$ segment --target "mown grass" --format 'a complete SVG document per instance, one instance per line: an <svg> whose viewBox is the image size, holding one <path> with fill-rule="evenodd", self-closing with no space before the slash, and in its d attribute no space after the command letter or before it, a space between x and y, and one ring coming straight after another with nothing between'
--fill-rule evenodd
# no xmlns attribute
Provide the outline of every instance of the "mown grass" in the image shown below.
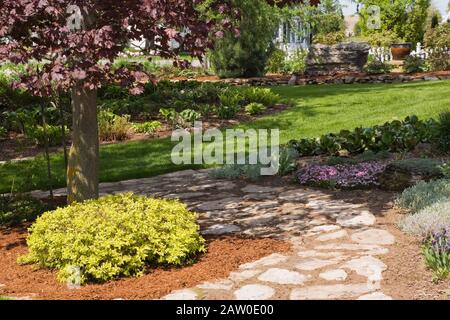
<svg viewBox="0 0 450 320"><path fill-rule="evenodd" d="M333 85L290 87L276 87L271 90L296 102L294 107L281 113L261 118L254 122L240 125L241 128L269 129L280 129L282 145L292 139L318 136L325 133L337 132L343 129L352 129L359 126L370 126L414 114L423 119L437 116L441 111L450 110L450 81L420 82L402 84ZM157 140L131 142L102 146L100 152L101 169L100 178L102 182L110 182L148 177L184 169L201 167L193 165L174 165L171 160L171 151L175 143L166 138ZM44 162L38 160L7 164L0 167L0 193L9 192L13 184L23 191L48 188ZM53 187L62 187L66 184L62 153L51 156L54 178Z"/></svg>

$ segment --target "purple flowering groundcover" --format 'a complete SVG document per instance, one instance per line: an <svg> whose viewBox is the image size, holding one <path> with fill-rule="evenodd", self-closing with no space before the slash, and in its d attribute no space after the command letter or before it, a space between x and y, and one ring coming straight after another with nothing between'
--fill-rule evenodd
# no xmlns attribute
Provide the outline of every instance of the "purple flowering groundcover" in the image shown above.
<svg viewBox="0 0 450 320"><path fill-rule="evenodd" d="M325 165L310 165L307 169L300 171L297 175L300 184L322 187L345 188L353 188L374 186L378 186L377 175L385 171L386 164L382 162L367 162L365 163L346 165L337 165L333 166Z"/></svg>

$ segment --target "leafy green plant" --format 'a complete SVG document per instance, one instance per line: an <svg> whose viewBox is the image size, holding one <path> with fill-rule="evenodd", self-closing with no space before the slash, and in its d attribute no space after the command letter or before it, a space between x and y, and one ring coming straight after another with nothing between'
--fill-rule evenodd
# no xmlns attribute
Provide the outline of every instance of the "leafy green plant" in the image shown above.
<svg viewBox="0 0 450 320"><path fill-rule="evenodd" d="M342 42L346 37L345 32L343 31L339 31L335 32L325 33L318 34L314 36L314 43L320 44L331 45L337 44Z"/></svg>
<svg viewBox="0 0 450 320"><path fill-rule="evenodd" d="M413 214L425 208L438 202L443 201L450 199L450 180L446 179L437 180L428 182L422 181L419 182L414 186L405 190L399 197L396 201L396 205L402 208L409 209Z"/></svg>
<svg viewBox="0 0 450 320"><path fill-rule="evenodd" d="M298 141L291 141L290 145L295 148L299 152L301 156L312 156L322 154L335 155L340 151L346 150L353 154L361 153L367 150L377 153L384 151L397 152L408 151L414 149L420 142L429 142L434 141L437 133L437 125L435 120L420 121L416 116L411 116L402 121L396 120L368 128L357 128L352 131L344 130L337 134L330 133L314 139L302 139Z"/></svg>
<svg viewBox="0 0 450 320"><path fill-rule="evenodd" d="M289 56L285 62L283 69L283 72L289 74L301 74L305 71L306 67L306 61L308 54L308 50L298 49L293 52L291 56Z"/></svg>
<svg viewBox="0 0 450 320"><path fill-rule="evenodd" d="M263 0L233 0L232 3L237 8L240 13L240 18L233 22L234 26L240 30L238 37L233 31L225 31L222 37L216 38L214 48L210 54L210 60L214 70L217 75L222 78L233 77L248 77L263 76L273 41L273 36L278 26L278 21L277 8ZM232 17L225 16L224 19L231 19Z"/></svg>
<svg viewBox="0 0 450 320"><path fill-rule="evenodd" d="M439 114L439 118L437 128L437 136L438 146L441 151L445 153L450 154L450 111Z"/></svg>
<svg viewBox="0 0 450 320"><path fill-rule="evenodd" d="M424 246L423 251L426 263L429 268L433 271L435 276L437 280L441 280L445 279L450 276L450 233L449 224L444 228L439 232L434 233L431 238Z"/></svg>
<svg viewBox="0 0 450 320"><path fill-rule="evenodd" d="M8 131L7 129L2 126L0 126L0 138L4 138L7 137Z"/></svg>
<svg viewBox="0 0 450 320"><path fill-rule="evenodd" d="M247 113L251 115L257 115L263 113L266 109L266 108L263 104L254 102L248 105L244 108Z"/></svg>
<svg viewBox="0 0 450 320"><path fill-rule="evenodd" d="M289 174L295 170L297 166L297 161L299 157L298 153L295 149L287 147L284 147L280 149L279 163L279 169L278 174L281 176L285 176Z"/></svg>
<svg viewBox="0 0 450 320"><path fill-rule="evenodd" d="M45 212L49 208L40 201L27 196L17 195L0 195L0 226L11 225L15 225L24 222L34 221L38 216Z"/></svg>
<svg viewBox="0 0 450 320"><path fill-rule="evenodd" d="M135 132L140 133L151 135L155 133L156 131L162 127L162 126L161 122L157 121L149 121L151 122L137 123L133 124L133 126L132 127Z"/></svg>
<svg viewBox="0 0 450 320"><path fill-rule="evenodd" d="M398 35L394 32L390 30L382 30L384 31L380 31L371 33L367 36L367 40L370 45L374 47L390 48L392 44L400 42L401 40Z"/></svg>
<svg viewBox="0 0 450 320"><path fill-rule="evenodd" d="M100 110L98 114L99 136L100 141L117 141L126 140L129 136L132 126L129 115L124 115L120 116L106 110Z"/></svg>
<svg viewBox="0 0 450 320"><path fill-rule="evenodd" d="M287 57L285 51L282 50L278 48L273 48L266 65L266 72L273 73L279 73L284 71L285 62Z"/></svg>
<svg viewBox="0 0 450 320"><path fill-rule="evenodd" d="M240 164L235 164L231 165L224 165L223 167L216 169L211 172L211 176L217 179L244 179L252 181L258 181L261 177L261 173L262 165L258 164L251 165L249 164L242 165Z"/></svg>
<svg viewBox="0 0 450 320"><path fill-rule="evenodd" d="M182 126L184 127L193 125L195 121L199 120L201 118L201 114L191 109L186 109L179 113L179 116L182 121Z"/></svg>
<svg viewBox="0 0 450 320"><path fill-rule="evenodd" d="M442 174L441 168L442 162L440 161L428 158L410 158L408 159L398 160L391 163L390 166L396 170L403 171L420 174L424 176L433 177L440 177Z"/></svg>
<svg viewBox="0 0 450 320"><path fill-rule="evenodd" d="M407 73L412 73L425 72L429 70L426 60L419 57L409 55L404 61L403 70Z"/></svg>
<svg viewBox="0 0 450 320"><path fill-rule="evenodd" d="M196 223L196 215L188 210L184 204L176 200L163 200L144 197L129 193L103 197L97 200L90 200L83 203L78 203L43 214L32 226L27 241L29 253L18 260L21 264L33 264L58 270L58 280L65 281L71 277L71 268L80 268L81 284L92 282L102 282L123 277L143 275L147 266L166 265L183 265L192 261L197 253L205 252L204 241L198 232L199 227Z"/></svg>
<svg viewBox="0 0 450 320"><path fill-rule="evenodd" d="M271 90L267 88L248 87L244 88L239 88L239 94L240 98L247 104L252 103L258 103L263 105L267 107L270 107L280 102L281 98L278 94L275 93ZM224 103L228 106L229 104Z"/></svg>
<svg viewBox="0 0 450 320"><path fill-rule="evenodd" d="M444 23L439 26L433 29L430 28L425 35L425 46L433 49L433 50L428 58L431 70L435 71L450 70L450 55L448 51L448 47L450 43L450 24Z"/></svg>
<svg viewBox="0 0 450 320"><path fill-rule="evenodd" d="M61 127L57 126L49 125L46 126L46 130L44 130L44 127L38 125L28 130L28 137L34 140L36 144L40 146L44 146L47 138L48 140L49 146L57 146L62 144L62 132Z"/></svg>
<svg viewBox="0 0 450 320"><path fill-rule="evenodd" d="M369 58L368 62L364 68L364 71L369 74L381 74L390 73L391 71L394 67L388 62L383 62L379 60L372 56L369 56Z"/></svg>
<svg viewBox="0 0 450 320"><path fill-rule="evenodd" d="M440 168L442 173L446 178L450 178L450 165L446 164L443 164Z"/></svg>

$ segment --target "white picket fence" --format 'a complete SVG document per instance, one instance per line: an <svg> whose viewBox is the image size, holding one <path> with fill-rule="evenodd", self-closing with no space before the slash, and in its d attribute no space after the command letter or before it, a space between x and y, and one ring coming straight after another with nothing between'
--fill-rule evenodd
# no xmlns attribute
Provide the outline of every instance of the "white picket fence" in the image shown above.
<svg viewBox="0 0 450 320"><path fill-rule="evenodd" d="M369 53L382 62L394 60L390 49L389 48L379 47L374 47L370 49ZM435 50L440 50L450 52L448 48L434 49L436 48L424 48L421 42L417 43L416 49L412 51L410 55L412 56L419 57L423 59L427 59Z"/></svg>

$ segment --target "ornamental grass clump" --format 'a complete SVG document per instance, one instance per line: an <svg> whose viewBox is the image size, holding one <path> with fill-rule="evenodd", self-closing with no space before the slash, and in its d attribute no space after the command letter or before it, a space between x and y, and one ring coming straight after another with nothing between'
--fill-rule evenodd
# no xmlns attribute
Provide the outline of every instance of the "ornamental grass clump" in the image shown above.
<svg viewBox="0 0 450 320"><path fill-rule="evenodd" d="M298 173L298 179L301 184L321 187L342 188L363 188L378 185L377 175L383 172L386 166L383 162L369 162L351 165L337 165L333 166L325 165L313 165Z"/></svg>
<svg viewBox="0 0 450 320"><path fill-rule="evenodd" d="M30 229L30 234L27 240L29 251L27 255L19 258L19 264L33 264L58 270L58 280L67 281L72 278L74 269L79 270L80 274L79 283L84 284L90 282L103 282L125 276L138 276L143 274L146 268L161 265L172 265L177 266L192 262L196 255L205 251L204 239L200 236L195 214L187 209L186 205L176 200L161 200L127 193L103 197L99 199L76 204L43 214Z"/></svg>

